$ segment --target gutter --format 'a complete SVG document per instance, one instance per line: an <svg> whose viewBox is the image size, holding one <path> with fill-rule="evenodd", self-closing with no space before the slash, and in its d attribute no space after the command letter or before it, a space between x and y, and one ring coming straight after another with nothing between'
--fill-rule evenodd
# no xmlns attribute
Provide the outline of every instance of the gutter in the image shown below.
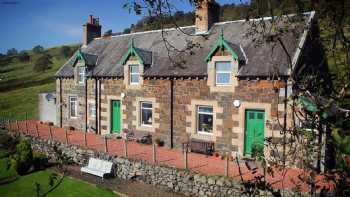
<svg viewBox="0 0 350 197"><path fill-rule="evenodd" d="M85 78L85 132L87 132L88 128L88 119L87 121L88 117L87 117L88 115L88 100L87 95L88 87L87 78Z"/></svg>

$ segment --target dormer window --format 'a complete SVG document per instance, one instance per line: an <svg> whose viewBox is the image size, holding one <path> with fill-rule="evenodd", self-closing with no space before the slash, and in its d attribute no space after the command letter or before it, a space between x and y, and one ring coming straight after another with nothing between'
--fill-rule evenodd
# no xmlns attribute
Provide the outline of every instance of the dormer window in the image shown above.
<svg viewBox="0 0 350 197"><path fill-rule="evenodd" d="M86 72L86 68L84 66L80 66L76 69L78 69L78 83L81 84L85 84Z"/></svg>
<svg viewBox="0 0 350 197"><path fill-rule="evenodd" d="M138 85L139 83L140 78L139 65L131 65L129 66L130 70L129 68L130 78L130 84L133 85Z"/></svg>
<svg viewBox="0 0 350 197"><path fill-rule="evenodd" d="M232 66L231 62L227 61L218 61L220 62L215 62L216 81L216 86L221 86L230 85L231 83Z"/></svg>

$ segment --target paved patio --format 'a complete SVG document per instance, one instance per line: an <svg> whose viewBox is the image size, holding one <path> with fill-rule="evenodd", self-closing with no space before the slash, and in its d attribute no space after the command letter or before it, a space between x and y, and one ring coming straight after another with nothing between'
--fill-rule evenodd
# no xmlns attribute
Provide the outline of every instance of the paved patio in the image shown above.
<svg viewBox="0 0 350 197"><path fill-rule="evenodd" d="M30 120L32 121L24 121L14 122L7 126L11 131L17 131L41 138L50 139L50 128L53 139L62 142L66 142L65 129L51 126L43 124L38 121ZM192 171L207 175L224 175L225 171L225 160L220 159L220 157L208 156L202 154L192 153L188 153L188 169ZM298 175L302 174L302 171L298 169L288 169L285 173L284 179L282 172L276 171L274 177L270 176L267 177L268 182L271 183L274 188L283 188L292 189L299 188L303 191L307 191L309 190L308 186L299 180ZM156 153L157 163L164 165L181 169L185 169L184 160L184 154L182 150L176 149L171 149L164 147L156 147ZM128 158L135 158L147 161L151 163L153 162L152 151L152 146L140 144L130 140L127 145ZM103 136L91 133L87 133L87 148L105 152L105 142ZM117 156L124 156L124 140L120 139L107 139L107 145L108 153ZM68 143L76 145L85 146L84 139L84 132L75 130L75 131L68 130L67 135ZM228 176L238 180L240 180L239 168L234 159L233 161L229 161ZM253 179L255 175L250 172L242 162L240 165L242 174L244 180L248 180ZM320 176L317 185L324 185Z"/></svg>

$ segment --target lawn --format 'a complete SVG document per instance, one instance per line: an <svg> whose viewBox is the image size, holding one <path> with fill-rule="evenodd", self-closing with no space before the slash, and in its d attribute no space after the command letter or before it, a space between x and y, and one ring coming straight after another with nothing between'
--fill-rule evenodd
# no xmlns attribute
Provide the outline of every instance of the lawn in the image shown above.
<svg viewBox="0 0 350 197"><path fill-rule="evenodd" d="M6 157L0 159L0 180L4 179L8 177L12 177L17 175L16 171L12 168L9 168L8 170L8 165L7 163L9 159Z"/></svg>
<svg viewBox="0 0 350 197"><path fill-rule="evenodd" d="M37 182L41 184L45 191L47 191L48 185L48 178L51 172L49 171L40 171L24 176L20 177L15 181L4 185L0 185L0 193L2 197L21 197L23 196L28 197L32 197L30 196L36 197L35 182ZM75 197L79 196L86 197L97 197L95 196L103 197L107 197L118 196L114 193L106 189L92 185L88 183L69 177L65 177L60 185L46 196L51 197Z"/></svg>
<svg viewBox="0 0 350 197"><path fill-rule="evenodd" d="M14 56L10 62L0 62L0 117L14 119L24 119L26 116L26 112L29 119L38 119L38 93L55 91L55 80L54 75L62 65L66 62L68 58L64 58L60 53L61 46L48 49L44 52L51 55L53 64L50 69L44 72L33 72L33 66L35 62L42 54L36 54L31 51L28 51L30 58L30 62L21 62ZM71 48L73 51L77 49L79 45L72 45Z"/></svg>

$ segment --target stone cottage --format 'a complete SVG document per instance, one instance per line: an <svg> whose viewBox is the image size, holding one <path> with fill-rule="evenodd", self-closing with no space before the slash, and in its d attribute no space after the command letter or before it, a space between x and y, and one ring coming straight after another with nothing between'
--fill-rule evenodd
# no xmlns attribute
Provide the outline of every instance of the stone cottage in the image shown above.
<svg viewBox="0 0 350 197"><path fill-rule="evenodd" d="M254 36L247 36L250 26L246 20L218 22L218 4L213 1L203 1L203 5L197 8L195 25L174 29L167 29L108 36L101 36L101 27L97 18L90 16L88 21L83 27L83 46L62 67L56 74L57 116L58 124L63 127L70 126L103 135L110 134L119 134L125 130L131 131L140 136L151 133L153 139L160 139L169 147L181 147L184 142L199 142L205 145L213 145L216 150L237 152L242 155L250 155L254 144L263 144L265 137L280 137L280 128L277 123L279 118L283 123L285 107L284 100L292 91L287 81L290 76L287 56L281 47L272 43L256 45ZM292 33L282 36L286 49L293 57L293 67L305 62L302 57L307 53L307 44L311 26L296 36ZM313 12L305 14L306 22L312 24L314 16ZM178 50L171 50L172 46Z"/></svg>

